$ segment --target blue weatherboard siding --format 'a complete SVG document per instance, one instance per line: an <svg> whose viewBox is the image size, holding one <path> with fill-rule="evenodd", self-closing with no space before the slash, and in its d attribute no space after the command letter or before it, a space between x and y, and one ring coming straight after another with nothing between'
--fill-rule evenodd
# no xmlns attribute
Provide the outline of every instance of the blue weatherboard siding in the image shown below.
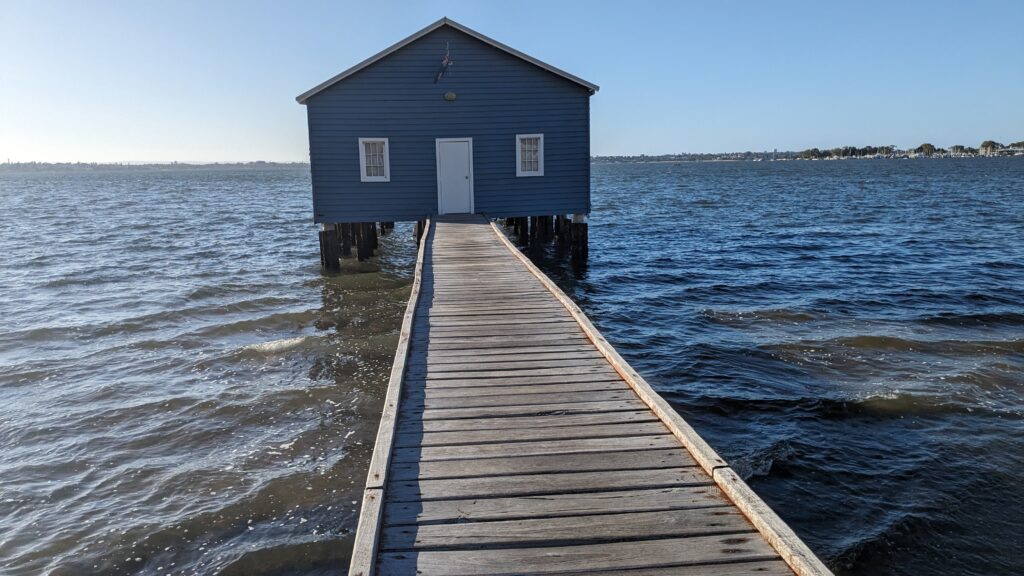
<svg viewBox="0 0 1024 576"><path fill-rule="evenodd" d="M307 99L315 222L412 221L437 213L436 138L472 137L476 212L496 217L589 212L589 91L581 86L445 25ZM361 137L389 137L391 179L386 183L361 183L357 139ZM515 134L544 133L544 177L516 177ZM433 82L448 44L453 62L445 78ZM457 94L455 102L444 101L443 95L449 91Z"/></svg>

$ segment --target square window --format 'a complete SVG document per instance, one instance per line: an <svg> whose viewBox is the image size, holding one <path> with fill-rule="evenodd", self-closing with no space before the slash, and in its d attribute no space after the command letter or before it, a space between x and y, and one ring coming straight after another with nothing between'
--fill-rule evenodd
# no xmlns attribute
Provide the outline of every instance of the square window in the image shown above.
<svg viewBox="0 0 1024 576"><path fill-rule="evenodd" d="M390 182L389 147L387 138L359 138L359 151L361 182Z"/></svg>
<svg viewBox="0 0 1024 576"><path fill-rule="evenodd" d="M519 177L530 176L543 176L544 172L544 134L518 134L516 138L516 174Z"/></svg>

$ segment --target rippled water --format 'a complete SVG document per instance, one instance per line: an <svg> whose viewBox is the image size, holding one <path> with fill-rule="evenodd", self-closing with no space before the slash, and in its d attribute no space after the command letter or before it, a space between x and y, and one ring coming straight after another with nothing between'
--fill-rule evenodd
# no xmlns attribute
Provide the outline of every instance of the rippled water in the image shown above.
<svg viewBox="0 0 1024 576"><path fill-rule="evenodd" d="M1024 170L1022 159L595 165L592 173L594 193L589 267L576 273L550 252L541 261L622 353L660 391L839 574L1024 574Z"/></svg>
<svg viewBox="0 0 1024 576"><path fill-rule="evenodd" d="M552 250L536 256L626 356L708 439L836 570L844 574L1004 574L1024 572L1024 505L1019 486L1024 459L1024 161L976 160L594 165L590 264L576 271ZM383 239L383 258L330 277L320 273L306 170L296 169L180 169L0 174L0 319L0 574L343 574L415 252L408 226Z"/></svg>
<svg viewBox="0 0 1024 576"><path fill-rule="evenodd" d="M311 212L308 169L192 170L102 170L94 173L0 174L0 203L4 216L0 236L0 401L0 573L7 574L311 574L344 572L401 316L408 295L414 243L407 227L383 239L385 257L357 273L321 276Z"/></svg>

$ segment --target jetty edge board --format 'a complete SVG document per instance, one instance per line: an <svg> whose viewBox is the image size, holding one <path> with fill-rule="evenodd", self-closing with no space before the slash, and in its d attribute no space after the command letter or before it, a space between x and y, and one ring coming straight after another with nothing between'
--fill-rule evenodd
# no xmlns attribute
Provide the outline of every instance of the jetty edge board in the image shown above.
<svg viewBox="0 0 1024 576"><path fill-rule="evenodd" d="M442 216L427 223L417 254L415 277L403 321L354 541L349 574L518 574L616 572L636 574L831 574L823 564L656 392L623 360L574 303L509 242L495 224L481 216ZM563 364L551 362L568 349Z"/></svg>
<svg viewBox="0 0 1024 576"><path fill-rule="evenodd" d="M401 397L403 380L406 369L414 320L422 284L422 273L425 252L434 228L429 218L425 223L418 247L410 296L404 313L380 422L371 459L352 551L349 574L353 576L371 576L374 572L383 515L383 493L395 437L398 407Z"/></svg>

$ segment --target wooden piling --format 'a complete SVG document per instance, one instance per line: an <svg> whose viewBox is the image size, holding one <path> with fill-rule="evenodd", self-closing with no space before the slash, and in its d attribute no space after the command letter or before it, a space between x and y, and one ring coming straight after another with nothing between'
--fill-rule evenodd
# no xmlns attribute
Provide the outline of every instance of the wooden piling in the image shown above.
<svg viewBox="0 0 1024 576"><path fill-rule="evenodd" d="M326 269L335 271L340 270L340 248L338 230L338 225L334 224L324 224L319 234L321 254L321 265Z"/></svg>
<svg viewBox="0 0 1024 576"><path fill-rule="evenodd" d="M319 247L320 261L322 267L326 267L325 246L325 232L322 228L318 233Z"/></svg>
<svg viewBox="0 0 1024 576"><path fill-rule="evenodd" d="M569 247L571 235L571 220L564 215L561 214L556 216L555 228L556 242L565 247Z"/></svg>
<svg viewBox="0 0 1024 576"><path fill-rule="evenodd" d="M349 223L339 224L339 229L341 244L341 256L345 257L349 257L353 254L351 249L353 241L352 224Z"/></svg>
<svg viewBox="0 0 1024 576"><path fill-rule="evenodd" d="M512 219L513 221L513 228L516 236L516 240L519 245L522 245L526 243L528 235L528 223L526 217L516 217Z"/></svg>
<svg viewBox="0 0 1024 576"><path fill-rule="evenodd" d="M583 214L574 214L572 219L571 228L572 259L578 262L585 262L588 258L589 244L588 233L587 215Z"/></svg>
<svg viewBox="0 0 1024 576"><path fill-rule="evenodd" d="M353 223L353 237L357 260L361 262L369 257L367 253L368 241L369 241L365 223Z"/></svg>

